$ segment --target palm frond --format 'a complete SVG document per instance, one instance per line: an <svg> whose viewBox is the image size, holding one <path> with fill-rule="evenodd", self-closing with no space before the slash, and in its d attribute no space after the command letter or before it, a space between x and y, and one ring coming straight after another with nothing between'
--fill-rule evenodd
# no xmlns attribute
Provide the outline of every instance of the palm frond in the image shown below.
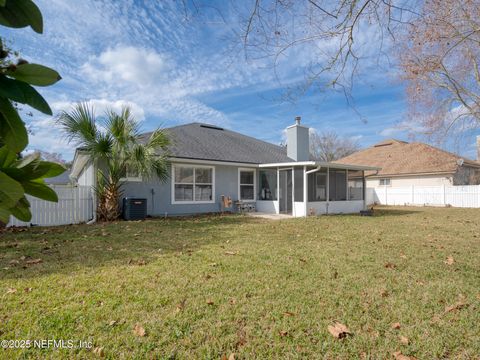
<svg viewBox="0 0 480 360"><path fill-rule="evenodd" d="M63 111L58 115L57 121L64 131L69 142L74 142L81 146L87 146L95 142L98 131L95 121L95 116L92 108L89 107L87 103L77 103L69 112Z"/></svg>

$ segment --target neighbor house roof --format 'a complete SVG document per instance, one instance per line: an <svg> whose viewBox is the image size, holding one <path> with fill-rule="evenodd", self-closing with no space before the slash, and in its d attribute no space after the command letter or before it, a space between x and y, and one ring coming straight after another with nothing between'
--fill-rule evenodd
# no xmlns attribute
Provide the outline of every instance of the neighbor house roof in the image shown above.
<svg viewBox="0 0 480 360"><path fill-rule="evenodd" d="M465 166L480 167L480 163L472 160L466 159L454 154L424 143L416 142L411 143L393 139L389 139L381 142L371 147L354 153L335 162L343 164L354 164L380 167L382 169L377 173L372 171L367 175L374 176L385 176L445 173L455 173L459 166Z"/></svg>
<svg viewBox="0 0 480 360"><path fill-rule="evenodd" d="M57 176L50 178L45 178L45 183L51 185L64 185L69 184L71 183L70 176L69 178L71 172L68 168L65 172Z"/></svg>
<svg viewBox="0 0 480 360"><path fill-rule="evenodd" d="M276 163L291 162L294 160L287 156L286 148L263 141L232 131L219 127L202 123L191 123L165 129L170 137L172 144L169 148L172 157L179 158L229 162L258 164L263 163ZM146 139L152 133L146 133L142 135Z"/></svg>

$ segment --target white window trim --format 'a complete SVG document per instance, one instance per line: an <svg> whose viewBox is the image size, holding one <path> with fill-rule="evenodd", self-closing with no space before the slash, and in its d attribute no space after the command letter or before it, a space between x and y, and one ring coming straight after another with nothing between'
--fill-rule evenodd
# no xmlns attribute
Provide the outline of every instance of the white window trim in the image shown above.
<svg viewBox="0 0 480 360"><path fill-rule="evenodd" d="M185 164L172 164L171 173L172 174L171 179L171 205L178 205L182 204L186 205L199 204L210 204L215 203L215 166L209 166L194 164ZM212 200L204 201L175 201L175 167L186 167L197 168L212 169ZM188 185L193 185L193 199L195 199L195 187L196 183L194 178L194 183ZM207 185L203 183L199 183L199 185ZM193 175L195 178L195 170Z"/></svg>
<svg viewBox="0 0 480 360"><path fill-rule="evenodd" d="M256 174L256 169L254 168L238 168L238 199L239 201L248 202L256 202L257 198L256 194L257 190L257 184L256 186L257 181ZM241 185L252 185L250 184L241 184L240 181L241 177L240 175L242 171L246 171L253 172L253 184L254 190L253 195L254 193L254 197L253 199L249 199L247 200L241 199Z"/></svg>

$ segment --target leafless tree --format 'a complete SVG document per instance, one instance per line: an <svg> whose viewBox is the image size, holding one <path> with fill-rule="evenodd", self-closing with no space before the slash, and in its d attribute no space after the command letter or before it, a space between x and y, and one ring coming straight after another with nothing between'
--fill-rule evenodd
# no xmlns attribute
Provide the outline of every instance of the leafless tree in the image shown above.
<svg viewBox="0 0 480 360"><path fill-rule="evenodd" d="M310 151L313 157L318 160L328 162L334 161L349 155L361 149L358 141L351 138L339 136L335 131L324 131L319 133L315 132L310 132Z"/></svg>
<svg viewBox="0 0 480 360"><path fill-rule="evenodd" d="M248 0L239 2L230 0L227 16L221 16L235 35L238 46L248 61L258 61L263 65L270 64L283 88L287 89L284 95L287 100L294 100L308 92L341 91L354 109L353 86L359 84L366 84L373 79L404 81L409 105L409 111L405 120L413 131L441 137L452 133L480 127L479 95L480 77L479 61L480 55L480 0ZM201 13L202 8L212 10L211 2L204 0L182 0L184 12ZM299 71L286 81L283 65L294 59ZM231 23L231 13L235 13L239 20L238 27ZM222 14L221 8L216 8L216 13ZM300 73L302 80L298 81Z"/></svg>
<svg viewBox="0 0 480 360"><path fill-rule="evenodd" d="M422 12L423 16L413 22L399 47L400 66L403 71L402 78L407 82L407 92L410 108L409 117L415 120L415 126L419 126L428 134L441 139L448 134L460 134L467 130L480 127L480 1L470 0L455 1L451 0L430 0L425 2Z"/></svg>
<svg viewBox="0 0 480 360"><path fill-rule="evenodd" d="M46 161L53 162L65 165L66 163L67 162L63 159L62 154L54 152L50 152L42 150L36 149L34 152L39 154L42 159Z"/></svg>

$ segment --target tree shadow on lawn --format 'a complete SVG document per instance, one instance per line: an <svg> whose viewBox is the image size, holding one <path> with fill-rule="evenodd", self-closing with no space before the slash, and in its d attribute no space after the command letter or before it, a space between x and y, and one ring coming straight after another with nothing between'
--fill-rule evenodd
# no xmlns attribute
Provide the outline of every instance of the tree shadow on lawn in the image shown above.
<svg viewBox="0 0 480 360"><path fill-rule="evenodd" d="M418 214L425 211L420 208L416 210L410 208L400 209L398 207L392 208L385 207L377 208L375 206L373 214L374 217L397 216L408 215L414 214Z"/></svg>
<svg viewBox="0 0 480 360"><path fill-rule="evenodd" d="M189 254L205 246L224 243L237 233L243 224L260 224L266 221L243 216L231 215L211 215L199 217L156 219L150 219L143 221L122 221L89 225L73 225L53 227L37 227L9 230L0 234L0 279L15 279L37 277L55 273L70 273L85 268L99 267L110 264L127 265L144 265L167 253Z"/></svg>

